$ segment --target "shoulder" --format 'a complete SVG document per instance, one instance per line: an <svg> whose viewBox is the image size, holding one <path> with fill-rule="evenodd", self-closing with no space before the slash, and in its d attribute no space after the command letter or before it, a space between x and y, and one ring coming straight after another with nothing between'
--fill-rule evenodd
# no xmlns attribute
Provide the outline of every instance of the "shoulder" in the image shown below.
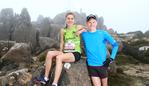
<svg viewBox="0 0 149 86"><path fill-rule="evenodd" d="M61 28L60 31L64 31L64 28Z"/></svg>
<svg viewBox="0 0 149 86"><path fill-rule="evenodd" d="M101 34L105 32L102 30L96 29L96 33Z"/></svg>
<svg viewBox="0 0 149 86"><path fill-rule="evenodd" d="M61 28L60 31L60 33L64 33L64 28Z"/></svg>
<svg viewBox="0 0 149 86"><path fill-rule="evenodd" d="M108 34L109 33L105 30L100 30L98 29L97 31L104 34Z"/></svg>
<svg viewBox="0 0 149 86"><path fill-rule="evenodd" d="M88 31L85 31L83 32L82 33L83 36L88 34Z"/></svg>
<svg viewBox="0 0 149 86"><path fill-rule="evenodd" d="M105 30L98 29L97 32L99 34L105 36L109 35L109 33Z"/></svg>

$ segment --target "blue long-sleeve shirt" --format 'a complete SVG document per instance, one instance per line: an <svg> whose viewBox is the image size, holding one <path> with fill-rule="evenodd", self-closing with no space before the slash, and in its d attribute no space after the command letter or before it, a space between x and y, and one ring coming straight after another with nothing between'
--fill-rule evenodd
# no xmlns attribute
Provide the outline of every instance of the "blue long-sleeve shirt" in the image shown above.
<svg viewBox="0 0 149 86"><path fill-rule="evenodd" d="M106 42L109 42L112 46L112 52L110 57L113 59L115 59L116 54L118 50L118 45L117 43L110 34L105 31L101 30L97 30L94 32L83 32L82 35L83 43L84 41L85 50L87 57L87 61L89 66L102 66L104 61L105 61L107 57L106 58L107 54L107 49Z"/></svg>

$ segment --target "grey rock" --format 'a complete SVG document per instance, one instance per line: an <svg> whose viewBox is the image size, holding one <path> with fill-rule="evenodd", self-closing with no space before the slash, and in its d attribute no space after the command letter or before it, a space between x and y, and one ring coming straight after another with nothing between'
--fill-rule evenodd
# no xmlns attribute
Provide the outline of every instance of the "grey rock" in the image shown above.
<svg viewBox="0 0 149 86"><path fill-rule="evenodd" d="M12 47L11 47L9 51L0 59L4 60L2 59L7 59L16 63L18 64L22 63L20 64L25 63L26 65L29 64L31 61L31 49L29 45L25 43L17 43Z"/></svg>

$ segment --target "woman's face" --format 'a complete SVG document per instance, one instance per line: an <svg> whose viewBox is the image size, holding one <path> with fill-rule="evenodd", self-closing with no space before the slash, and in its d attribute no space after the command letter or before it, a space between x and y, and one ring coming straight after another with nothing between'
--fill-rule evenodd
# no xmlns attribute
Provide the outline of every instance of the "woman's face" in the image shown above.
<svg viewBox="0 0 149 86"><path fill-rule="evenodd" d="M66 23L68 26L72 26L74 23L74 16L72 15L68 15L66 18Z"/></svg>

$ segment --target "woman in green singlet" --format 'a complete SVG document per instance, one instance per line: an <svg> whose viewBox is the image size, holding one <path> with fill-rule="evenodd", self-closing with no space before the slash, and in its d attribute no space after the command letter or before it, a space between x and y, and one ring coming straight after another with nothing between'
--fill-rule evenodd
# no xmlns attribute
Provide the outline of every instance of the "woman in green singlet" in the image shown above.
<svg viewBox="0 0 149 86"><path fill-rule="evenodd" d="M81 56L80 38L79 28L80 30L84 27L80 25L75 25L74 22L75 20L74 19L75 17L73 13L72 12L68 12L70 13L67 13L65 17L66 19L66 27L61 29L60 34L61 34L60 41L60 51L48 51L46 58L45 65L45 72L44 76L38 77L37 80L38 81L44 84L46 84L47 83L49 79L48 79L50 68L51 70L52 59L55 58L56 60L56 67L54 80L52 84L52 86L58 86L57 84L59 80L63 66L63 62L75 62L80 60Z"/></svg>

